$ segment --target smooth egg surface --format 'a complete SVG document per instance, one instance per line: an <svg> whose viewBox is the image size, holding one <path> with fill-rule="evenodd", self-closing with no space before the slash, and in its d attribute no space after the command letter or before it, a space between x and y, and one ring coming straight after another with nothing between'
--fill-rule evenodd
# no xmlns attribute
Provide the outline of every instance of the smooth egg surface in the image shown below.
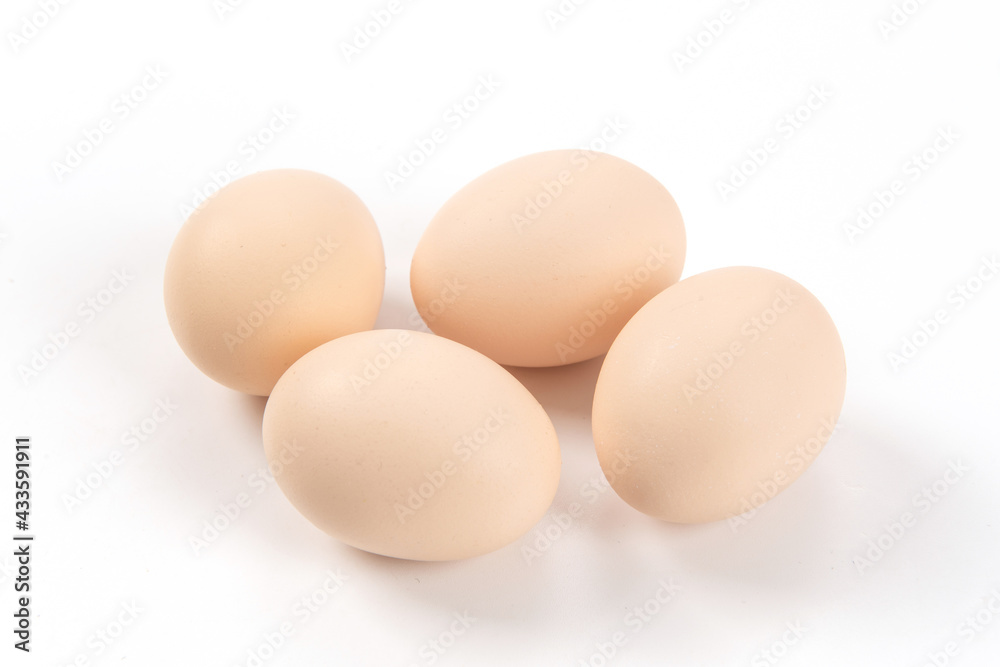
<svg viewBox="0 0 1000 667"><path fill-rule="evenodd" d="M502 367L470 348L432 334L397 330L381 330L348 335L325 344L303 356L279 380L265 407L262 435L271 470L287 498L311 523L343 542L372 553L413 560L455 560L485 554L520 538L545 514L555 495L560 473L560 453L555 431L546 413L530 393Z"/></svg>
<svg viewBox="0 0 1000 667"><path fill-rule="evenodd" d="M178 233L167 260L164 281L164 298L169 324L182 350L200 370L223 385L248 394L268 395L282 373L310 349L339 336L373 328L381 302L386 275L382 241L373 218L361 200L343 184L322 174L300 170L276 170L256 173L227 185L191 215Z"/></svg>
<svg viewBox="0 0 1000 667"><path fill-rule="evenodd" d="M689 277L652 299L624 328L605 359L597 384L593 409L593 432L598 457L605 475L619 496L638 510L672 523L701 523L733 517L756 508L795 481L815 459L834 431L846 392L846 364L842 343L833 321L820 302L802 286L781 274L759 268L731 267Z"/></svg>
<svg viewBox="0 0 1000 667"><path fill-rule="evenodd" d="M685 259L686 235L680 212L668 190L648 173L619 157L588 151L560 150L525 156L498 167L477 178L454 195L435 216L421 238L411 266L411 291L420 314L433 332L472 347L502 364L531 367L557 366L583 361L605 353L622 327L643 304L679 279Z"/></svg>

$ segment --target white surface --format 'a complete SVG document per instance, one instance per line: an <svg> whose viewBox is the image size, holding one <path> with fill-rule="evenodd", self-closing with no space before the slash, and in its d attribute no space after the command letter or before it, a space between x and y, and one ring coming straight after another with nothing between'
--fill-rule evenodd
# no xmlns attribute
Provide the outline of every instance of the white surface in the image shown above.
<svg viewBox="0 0 1000 667"><path fill-rule="evenodd" d="M536 664L578 665L621 631L628 638L610 664L751 665L797 621L806 631L775 665L920 665L954 639L960 652L948 664L986 666L1000 661L1000 614L968 640L960 625L1000 589L1000 409L1000 279L959 312L948 293L1000 250L996 205L1000 5L985 0L925 3L901 29L884 40L877 25L894 11L891 1L587 2L553 31L544 13L559 2L411 2L361 55L348 64L338 46L386 2L248 1L220 20L210 0L158 3L97 0L68 4L16 54L7 36L38 8L31 0L15 0L1 10L0 292L3 306L1 539L10 540L13 436L30 434L34 442L34 652L28 657L10 648L11 549L2 548L3 664L178 665L241 665L286 620L295 632L265 665ZM481 172L524 153L585 145L611 119L628 126L607 150L640 165L666 184L682 207L690 234L686 275L733 263L765 266L793 276L821 298L840 327L849 358L849 389L841 428L810 471L736 532L725 523L692 527L664 525L634 512L613 494L583 488L601 477L589 432L589 403L600 360L559 370L516 372L549 411L562 440L564 467L559 494L542 530L576 501L586 510L540 557L528 564L521 552L538 534L491 555L466 562L433 564L394 561L355 551L323 536L296 513L273 483L259 484L261 400L238 395L203 377L184 357L168 330L161 299L161 274L170 242L184 219L180 207L231 159L246 173L279 166L320 170L355 188L379 221L387 251L388 287L379 327L406 326L412 311L407 282L410 255L425 224L449 195ZM961 138L852 246L842 228L856 209L903 174L904 163L950 126ZM383 173L440 125L449 139L403 186L391 193ZM886 356L940 307L951 319L912 363L894 373ZM781 147L736 195L723 202L715 183L772 135ZM725 7L735 19L695 63L679 72L672 55ZM52 166L107 115L115 130L61 183ZM242 492L253 502L207 549L196 556L188 540ZM26 386L16 369L72 321L81 332ZM860 573L853 561L906 511L917 521L872 567ZM114 99L141 82L146 67L161 66L167 77L127 118L115 114ZM123 445L121 435L151 415L157 398L175 402L177 410L134 452ZM833 96L789 139L775 125L809 97L812 86L827 86ZM490 74L500 88L457 129L443 115ZM70 512L63 499L117 449L124 460L90 497ZM248 161L241 142L266 125L275 107L296 116L272 144ZM102 312L88 322L77 306L100 292L118 269L135 276ZM294 606L322 585L329 569L349 578L324 606L304 619ZM913 498L945 475L954 460L969 469L927 512ZM143 611L100 655L96 637L133 600ZM648 621L635 622L628 612L654 598L662 579L682 589ZM428 647L464 612L476 619L441 656Z"/></svg>

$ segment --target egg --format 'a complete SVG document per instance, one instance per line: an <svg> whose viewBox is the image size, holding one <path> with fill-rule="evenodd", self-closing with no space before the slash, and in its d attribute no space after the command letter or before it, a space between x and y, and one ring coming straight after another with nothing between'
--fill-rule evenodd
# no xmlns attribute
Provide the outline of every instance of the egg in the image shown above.
<svg viewBox="0 0 1000 667"><path fill-rule="evenodd" d="M411 264L411 291L420 314L433 332L476 349L501 364L530 367L558 366L582 361L604 354L627 321L649 299L679 279L687 246L684 226L677 204L664 186L639 167L611 155L587 151L560 150L526 156L504 164L475 179L453 196L433 218L420 240Z"/></svg>
<svg viewBox="0 0 1000 667"><path fill-rule="evenodd" d="M560 455L556 433L544 410L526 389L502 367L472 349L428 333L396 330L379 330L345 336L318 347L301 358L279 380L267 402L263 419L263 440L270 469L286 497L314 525L342 542L372 553L399 558L432 561L462 559L491 552L521 537L547 512L559 481Z"/></svg>
<svg viewBox="0 0 1000 667"><path fill-rule="evenodd" d="M375 221L361 200L347 187L327 176L303 170L276 170L257 173L229 183L190 216L177 235L167 260L164 281L164 298L169 324L179 345L191 361L209 377L233 389L250 394L267 395L284 371L306 352L336 337L373 328L381 302L385 276L383 247Z"/></svg>
<svg viewBox="0 0 1000 667"><path fill-rule="evenodd" d="M846 366L843 347L833 320L816 297L790 278L761 268L731 267L698 274L669 288L646 304L622 330L602 365L593 402L593 433L598 459L608 481L622 499L645 514L675 523L701 523L735 517L759 506L788 487L810 466L834 432L845 396Z"/></svg>

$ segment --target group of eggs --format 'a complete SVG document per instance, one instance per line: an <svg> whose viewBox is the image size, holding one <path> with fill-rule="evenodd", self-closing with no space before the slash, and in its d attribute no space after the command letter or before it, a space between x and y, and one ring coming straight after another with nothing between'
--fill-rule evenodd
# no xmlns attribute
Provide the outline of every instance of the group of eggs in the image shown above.
<svg viewBox="0 0 1000 667"><path fill-rule="evenodd" d="M795 281L768 270L738 266L711 271L679 281L687 246L681 212L665 187L645 171L617 157L586 151L553 151L523 157L489 171L455 194L430 222L413 256L410 278L413 301L432 334L406 330L373 330L384 290L385 262L381 238L369 210L353 192L332 178L304 170L265 170L224 187L183 224L166 263L164 294L169 323L184 353L209 377L238 391L268 397L263 419L263 440L271 471L290 502L317 527L348 544L378 554L416 560L454 560L483 554L514 542L543 517L556 494L562 461L550 417L527 389L500 365L551 368L606 355L596 387L592 423L597 455L607 480L621 498L639 511L670 522L700 523L741 515L775 495L802 474L831 436L844 400L846 373L843 347L833 321L818 300Z"/></svg>

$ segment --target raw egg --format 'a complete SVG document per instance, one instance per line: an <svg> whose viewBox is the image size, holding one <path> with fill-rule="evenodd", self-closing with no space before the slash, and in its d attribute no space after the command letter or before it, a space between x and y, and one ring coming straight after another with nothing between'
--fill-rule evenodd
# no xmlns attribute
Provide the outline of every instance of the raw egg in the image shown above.
<svg viewBox="0 0 1000 667"><path fill-rule="evenodd" d="M650 300L624 328L610 349L598 378L593 407L593 432L598 458L608 481L622 499L644 513L670 522L695 523L724 519L748 512L787 488L811 465L833 433L845 397L846 367L843 347L833 320L816 297L799 284L781 274L758 268L734 267L711 271L685 279Z"/></svg>
<svg viewBox="0 0 1000 667"><path fill-rule="evenodd" d="M576 363L604 354L627 321L648 300L680 278L687 246L684 227L677 205L665 187L639 167L611 155L586 151L561 150L530 155L507 163L477 178L454 195L433 218L418 244L411 266L411 291L419 312L433 332L472 347L504 365L539 367Z"/></svg>
<svg viewBox="0 0 1000 667"><path fill-rule="evenodd" d="M455 560L485 554L520 538L546 513L557 489L561 459L555 431L544 410L527 390L501 366L468 347L430 334L397 330L379 330L345 336L322 345L299 359L279 380L266 405L263 421L263 439L270 468L287 498L314 525L343 542L373 553L413 560Z"/></svg>
<svg viewBox="0 0 1000 667"><path fill-rule="evenodd" d="M381 302L385 275L383 247L375 221L361 200L346 186L321 174L300 170L275 170L253 174L227 185L191 215L178 233L167 260L164 282L164 298L169 324L182 350L202 372L225 386L250 394L267 395L287 368L310 349L339 336L373 328Z"/></svg>

